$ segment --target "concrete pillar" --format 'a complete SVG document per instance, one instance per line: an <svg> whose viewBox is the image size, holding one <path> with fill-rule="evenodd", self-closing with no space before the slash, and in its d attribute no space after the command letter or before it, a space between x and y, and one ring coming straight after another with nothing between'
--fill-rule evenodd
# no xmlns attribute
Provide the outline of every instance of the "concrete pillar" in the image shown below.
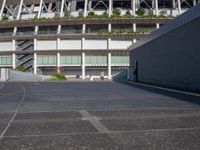
<svg viewBox="0 0 200 150"><path fill-rule="evenodd" d="M111 53L109 51L108 56L108 79L111 80L112 79L111 70Z"/></svg>
<svg viewBox="0 0 200 150"><path fill-rule="evenodd" d="M40 18L42 10L43 0L40 0L40 2L38 14L37 18Z"/></svg>
<svg viewBox="0 0 200 150"><path fill-rule="evenodd" d="M196 0L193 0L193 6L196 6L197 2L196 4Z"/></svg>
<svg viewBox="0 0 200 150"><path fill-rule="evenodd" d="M34 50L37 50L37 39L34 39Z"/></svg>
<svg viewBox="0 0 200 150"><path fill-rule="evenodd" d="M132 11L133 11L132 15L135 16L136 16L136 1L134 0L132 0Z"/></svg>
<svg viewBox="0 0 200 150"><path fill-rule="evenodd" d="M134 22L133 27L133 32L136 32L136 24Z"/></svg>
<svg viewBox="0 0 200 150"><path fill-rule="evenodd" d="M34 74L37 74L37 53L34 53L34 58L33 64ZM37 50L37 39L34 39L34 52Z"/></svg>
<svg viewBox="0 0 200 150"><path fill-rule="evenodd" d="M14 27L13 34L14 35L16 35L17 31L17 27Z"/></svg>
<svg viewBox="0 0 200 150"><path fill-rule="evenodd" d="M58 27L57 34L61 34L61 25L58 25Z"/></svg>
<svg viewBox="0 0 200 150"><path fill-rule="evenodd" d="M155 0L155 14L157 18L159 15L158 4L158 0Z"/></svg>
<svg viewBox="0 0 200 150"><path fill-rule="evenodd" d="M34 53L34 63L33 61L34 65L33 63L34 74L37 74L37 53Z"/></svg>
<svg viewBox="0 0 200 150"><path fill-rule="evenodd" d="M73 11L71 9L71 3L73 2L69 1L68 2L67 10L69 11Z"/></svg>
<svg viewBox="0 0 200 150"><path fill-rule="evenodd" d="M82 33L84 34L86 31L86 24L83 24L82 27Z"/></svg>
<svg viewBox="0 0 200 150"><path fill-rule="evenodd" d="M181 0L178 0L178 14L180 15L182 13L181 6Z"/></svg>
<svg viewBox="0 0 200 150"><path fill-rule="evenodd" d="M159 23L156 24L156 29L159 29L160 27Z"/></svg>
<svg viewBox="0 0 200 150"><path fill-rule="evenodd" d="M111 38L108 38L107 43L107 48L108 50L111 49Z"/></svg>
<svg viewBox="0 0 200 150"><path fill-rule="evenodd" d="M7 0L3 0L3 1L0 13L0 21L2 18L3 12L5 7L6 1Z"/></svg>
<svg viewBox="0 0 200 150"><path fill-rule="evenodd" d="M92 9L92 0L89 0L88 4L88 8L90 12Z"/></svg>
<svg viewBox="0 0 200 150"><path fill-rule="evenodd" d="M151 4L153 5L151 5L152 9L155 9L155 0L150 1L153 2Z"/></svg>
<svg viewBox="0 0 200 150"><path fill-rule="evenodd" d="M87 16L87 12L88 0L85 0L84 7L84 12L83 16L86 17Z"/></svg>
<svg viewBox="0 0 200 150"><path fill-rule="evenodd" d="M81 48L83 51L85 48L85 38L82 38L82 42L81 45L82 43Z"/></svg>
<svg viewBox="0 0 200 150"><path fill-rule="evenodd" d="M29 10L30 13L33 13L35 5L36 4L32 4Z"/></svg>
<svg viewBox="0 0 200 150"><path fill-rule="evenodd" d="M85 79L85 54L86 53L82 52L82 79Z"/></svg>
<svg viewBox="0 0 200 150"><path fill-rule="evenodd" d="M16 54L13 53L12 56L12 68L15 69L16 69ZM12 40L12 50L15 51L16 49L16 41L14 40Z"/></svg>
<svg viewBox="0 0 200 150"><path fill-rule="evenodd" d="M13 53L12 56L12 68L15 69L16 69L16 54Z"/></svg>
<svg viewBox="0 0 200 150"><path fill-rule="evenodd" d="M110 18L112 14L113 4L113 0L109 0L109 13L108 11L109 16Z"/></svg>
<svg viewBox="0 0 200 150"><path fill-rule="evenodd" d="M51 12L52 8L52 2L50 2L48 6L48 12Z"/></svg>
<svg viewBox="0 0 200 150"><path fill-rule="evenodd" d="M112 26L109 22L108 27L108 32L112 32Z"/></svg>
<svg viewBox="0 0 200 150"><path fill-rule="evenodd" d="M137 40L135 39L134 38L132 43L134 43L132 44L136 43Z"/></svg>
<svg viewBox="0 0 200 150"><path fill-rule="evenodd" d="M81 64L82 68L82 79L85 79L85 54L86 53L82 52L82 66ZM82 47L81 47L83 51L85 48L85 38L82 38Z"/></svg>
<svg viewBox="0 0 200 150"><path fill-rule="evenodd" d="M172 6L175 10L176 6L176 0L172 0Z"/></svg>
<svg viewBox="0 0 200 150"><path fill-rule="evenodd" d="M61 4L60 17L64 17L64 8L65 0L62 0Z"/></svg>
<svg viewBox="0 0 200 150"><path fill-rule="evenodd" d="M60 67L60 53L58 51L57 56L57 68L59 69ZM59 71L61 70L57 70Z"/></svg>
<svg viewBox="0 0 200 150"><path fill-rule="evenodd" d="M60 48L60 38L57 38L57 50L61 49Z"/></svg>
<svg viewBox="0 0 200 150"><path fill-rule="evenodd" d="M19 20L20 19L21 9L22 11L23 0L21 0L19 6L17 17L16 19Z"/></svg>

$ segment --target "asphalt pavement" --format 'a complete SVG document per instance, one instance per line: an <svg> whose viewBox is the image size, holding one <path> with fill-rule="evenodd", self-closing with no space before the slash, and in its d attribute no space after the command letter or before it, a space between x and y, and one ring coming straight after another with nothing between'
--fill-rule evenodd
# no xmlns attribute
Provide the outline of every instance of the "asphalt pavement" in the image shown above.
<svg viewBox="0 0 200 150"><path fill-rule="evenodd" d="M125 82L121 83L107 81L103 82L98 81L96 82L44 82L22 83L18 82L14 83L1 83L0 94L0 150L200 150L200 96L195 96L174 91L168 91L164 89L159 89Z"/></svg>

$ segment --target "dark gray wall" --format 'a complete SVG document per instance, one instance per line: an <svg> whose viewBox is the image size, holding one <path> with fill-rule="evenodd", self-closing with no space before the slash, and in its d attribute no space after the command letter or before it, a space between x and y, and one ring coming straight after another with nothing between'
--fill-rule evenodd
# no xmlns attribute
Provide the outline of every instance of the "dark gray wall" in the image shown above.
<svg viewBox="0 0 200 150"><path fill-rule="evenodd" d="M193 90L200 90L200 17L170 32L159 37L131 51L130 66L133 67L136 60L138 61L138 81L168 86L178 88Z"/></svg>

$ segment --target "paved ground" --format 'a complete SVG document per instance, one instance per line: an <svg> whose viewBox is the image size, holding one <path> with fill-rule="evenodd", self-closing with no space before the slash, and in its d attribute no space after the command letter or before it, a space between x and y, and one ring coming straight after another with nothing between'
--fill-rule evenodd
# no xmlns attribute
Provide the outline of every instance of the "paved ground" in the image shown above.
<svg viewBox="0 0 200 150"><path fill-rule="evenodd" d="M31 150L35 149L44 150L113 150L117 149L122 150L200 150L200 97L191 96L147 87L130 84L125 84L110 82L75 82L73 83L67 82L65 83L8 83L0 84L0 150Z"/></svg>

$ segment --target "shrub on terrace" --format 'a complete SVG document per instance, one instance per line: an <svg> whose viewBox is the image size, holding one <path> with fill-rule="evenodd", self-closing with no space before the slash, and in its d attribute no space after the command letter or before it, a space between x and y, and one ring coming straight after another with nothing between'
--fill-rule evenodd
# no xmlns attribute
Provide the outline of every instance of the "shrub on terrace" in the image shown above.
<svg viewBox="0 0 200 150"><path fill-rule="evenodd" d="M83 17L83 12L80 11L78 16L76 17L79 18L83 18L84 16Z"/></svg>
<svg viewBox="0 0 200 150"><path fill-rule="evenodd" d="M115 8L114 10L113 8L112 16L111 17L115 18L116 17L120 17L121 16L121 12L120 9Z"/></svg>
<svg viewBox="0 0 200 150"><path fill-rule="evenodd" d="M137 16L141 16L140 17L144 16L145 11L144 8L140 8L142 7L138 8L136 12Z"/></svg>
<svg viewBox="0 0 200 150"><path fill-rule="evenodd" d="M148 13L148 17L152 17L150 18L156 17L153 12L153 10L149 10Z"/></svg>
<svg viewBox="0 0 200 150"><path fill-rule="evenodd" d="M19 71L23 71L21 72L26 71L26 68L24 66L20 65L21 66L17 66L16 70Z"/></svg>
<svg viewBox="0 0 200 150"><path fill-rule="evenodd" d="M69 11L67 10L65 10L64 15L65 18L70 18L71 16Z"/></svg>
<svg viewBox="0 0 200 150"><path fill-rule="evenodd" d="M58 80L67 80L67 79L63 73L56 71L58 72L53 73L52 77L53 75L53 79Z"/></svg>
<svg viewBox="0 0 200 150"><path fill-rule="evenodd" d="M6 16L3 16L1 20L3 22L5 22L9 20L10 19Z"/></svg>

